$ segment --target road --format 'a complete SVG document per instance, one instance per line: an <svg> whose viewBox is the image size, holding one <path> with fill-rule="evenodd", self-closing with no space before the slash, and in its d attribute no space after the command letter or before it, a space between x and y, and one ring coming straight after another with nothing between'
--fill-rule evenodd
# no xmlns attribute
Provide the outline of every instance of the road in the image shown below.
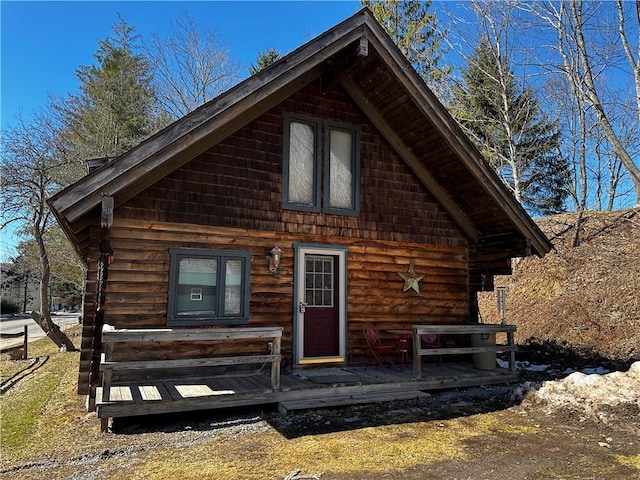
<svg viewBox="0 0 640 480"><path fill-rule="evenodd" d="M0 316L0 333L20 333L24 331L24 325L28 326L28 341L31 342L46 336L38 324L29 316L25 315L19 316ZM79 313L57 313L52 315L53 322L59 326L63 330L74 325L78 324ZM23 338L13 338L11 339L4 339L0 340L0 350L16 345L23 344Z"/></svg>

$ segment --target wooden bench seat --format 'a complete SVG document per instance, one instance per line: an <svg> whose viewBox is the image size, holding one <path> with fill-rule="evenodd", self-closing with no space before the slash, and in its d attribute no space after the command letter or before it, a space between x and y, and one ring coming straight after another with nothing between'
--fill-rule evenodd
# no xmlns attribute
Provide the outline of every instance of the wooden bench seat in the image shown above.
<svg viewBox="0 0 640 480"><path fill-rule="evenodd" d="M100 366L101 371L111 370L116 371L141 370L148 369L184 368L193 367L204 367L223 366L258 363L272 363L281 360L281 355L271 355L267 354L263 355L223 357L184 359L162 360L128 361L111 361L105 360L105 354L102 354L102 358Z"/></svg>
<svg viewBox="0 0 640 480"><path fill-rule="evenodd" d="M101 396L102 404L115 403L121 400L112 398L111 389L113 372L136 371L154 369L176 369L271 363L271 390L277 392L280 388L281 340L283 327L198 328L184 329L117 329L105 323L102 333L103 352L101 356L100 369L102 373L102 383ZM142 343L155 342L203 342L210 341L221 342L238 339L265 339L269 341L271 352L267 354L223 356L196 358L183 358L152 360L114 360L114 344L138 342ZM108 418L102 418L101 427L104 432L108 425Z"/></svg>

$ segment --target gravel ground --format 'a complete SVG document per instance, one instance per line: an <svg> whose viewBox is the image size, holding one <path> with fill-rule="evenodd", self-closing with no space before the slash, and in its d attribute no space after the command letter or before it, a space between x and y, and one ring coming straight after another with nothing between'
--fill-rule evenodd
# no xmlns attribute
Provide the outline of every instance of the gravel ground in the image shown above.
<svg viewBox="0 0 640 480"><path fill-rule="evenodd" d="M282 417L275 409L259 410L252 408L121 419L116 419L109 434L96 433L93 442L85 446L83 453L65 454L63 446L53 446L40 458L10 467L0 472L3 479L72 479L76 480L145 478L293 480L312 479L334 480L407 479L462 480L539 479L623 479L640 478L640 398L627 395L629 390L640 386L640 362L625 372L587 375L551 368L542 371L524 370L522 383L436 392L421 399L294 412ZM79 425L96 425L95 414L79 419ZM588 397L583 388L600 395Z"/></svg>

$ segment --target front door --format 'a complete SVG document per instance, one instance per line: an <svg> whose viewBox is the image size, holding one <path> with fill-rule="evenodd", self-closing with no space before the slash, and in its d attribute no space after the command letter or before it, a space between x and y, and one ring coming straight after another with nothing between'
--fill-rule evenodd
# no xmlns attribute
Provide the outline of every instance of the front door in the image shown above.
<svg viewBox="0 0 640 480"><path fill-rule="evenodd" d="M298 364L343 362L345 358L346 311L345 307L346 291L346 253L344 249L337 250L329 247L319 246L298 246L296 253L296 309L295 316L296 359Z"/></svg>

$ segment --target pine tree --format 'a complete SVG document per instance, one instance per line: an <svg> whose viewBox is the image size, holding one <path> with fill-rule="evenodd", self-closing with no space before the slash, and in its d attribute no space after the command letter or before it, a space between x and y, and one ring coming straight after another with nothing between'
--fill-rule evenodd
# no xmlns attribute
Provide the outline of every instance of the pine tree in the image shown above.
<svg viewBox="0 0 640 480"><path fill-rule="evenodd" d="M435 14L430 11L432 0L361 0L362 5L370 9L377 20L383 27L416 70L427 82L433 86L442 79L443 75L448 73L451 68L439 66L446 51L443 47L443 40L446 34L439 31L439 23Z"/></svg>
<svg viewBox="0 0 640 480"><path fill-rule="evenodd" d="M70 95L60 108L65 119L65 137L70 151L83 160L98 157L115 157L128 150L157 130L156 101L152 84L152 75L150 66L142 56L136 54L138 38L133 29L121 18L112 28L114 36L100 41L98 51L93 55L97 63L93 65L85 65L77 69L76 76L80 82L79 95Z"/></svg>
<svg viewBox="0 0 640 480"><path fill-rule="evenodd" d="M257 56L255 64L250 64L249 71L250 75L254 75L260 71L266 68L280 59L284 56L273 47L269 47L267 50L259 52Z"/></svg>
<svg viewBox="0 0 640 480"><path fill-rule="evenodd" d="M520 88L506 58L501 58L488 42L483 41L475 50L462 73L463 84L454 86L451 110L475 144L520 202L533 213L548 214L564 211L564 201L567 195L568 166L566 160L559 153L559 132L557 122L551 122L545 118L533 91L529 88Z"/></svg>

